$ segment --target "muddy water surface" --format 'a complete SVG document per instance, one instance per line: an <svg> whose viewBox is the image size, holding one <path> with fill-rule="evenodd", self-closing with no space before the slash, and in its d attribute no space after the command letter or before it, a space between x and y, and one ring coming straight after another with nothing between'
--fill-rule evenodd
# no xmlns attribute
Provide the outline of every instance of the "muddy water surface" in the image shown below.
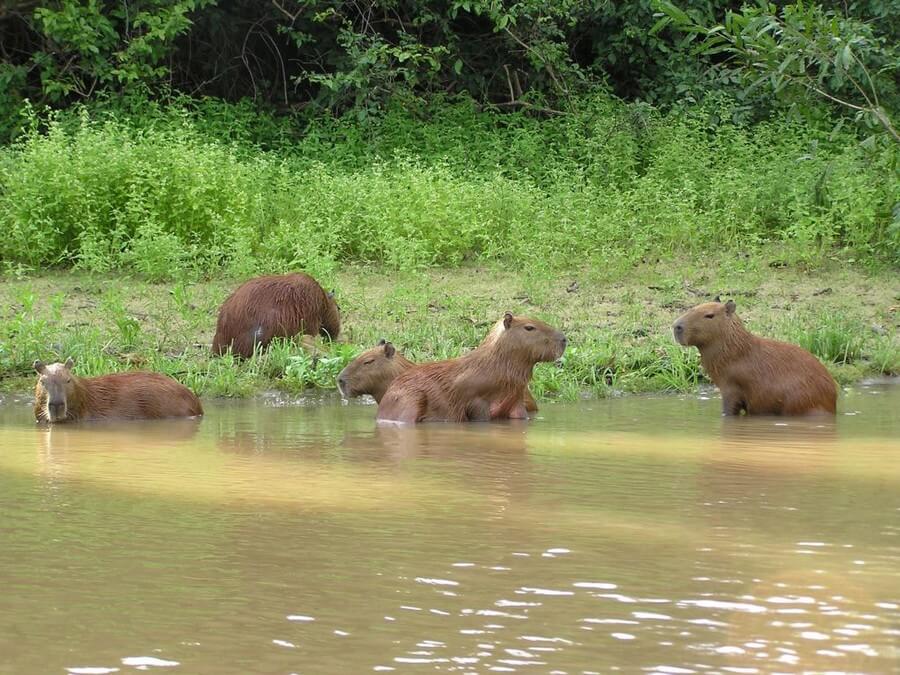
<svg viewBox="0 0 900 675"><path fill-rule="evenodd" d="M203 421L101 424L39 428L31 422L28 402L8 399L0 406L0 673L95 673L153 671L180 673L551 672L897 672L900 661L900 385L872 385L843 393L837 420L720 419L717 399L704 397L639 397L542 406L541 418L529 424L433 425L410 429L377 429L372 406L324 401L207 402Z"/></svg>

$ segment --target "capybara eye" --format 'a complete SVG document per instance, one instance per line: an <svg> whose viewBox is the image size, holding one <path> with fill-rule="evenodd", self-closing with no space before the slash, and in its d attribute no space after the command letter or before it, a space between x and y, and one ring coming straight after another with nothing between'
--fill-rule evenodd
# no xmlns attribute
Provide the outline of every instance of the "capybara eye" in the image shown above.
<svg viewBox="0 0 900 675"><path fill-rule="evenodd" d="M374 361L374 359L369 359L365 361L364 360L363 365L369 365L373 363Z"/></svg>
<svg viewBox="0 0 900 675"><path fill-rule="evenodd" d="M535 330L535 326L531 325L527 325L523 328L527 331L531 331Z"/></svg>
<svg viewBox="0 0 900 675"><path fill-rule="evenodd" d="M710 319L714 318L715 314L713 314L715 313L705 314L705 318Z"/></svg>
<svg viewBox="0 0 900 675"><path fill-rule="evenodd" d="M71 383L71 379L69 378L67 378L66 383Z"/></svg>

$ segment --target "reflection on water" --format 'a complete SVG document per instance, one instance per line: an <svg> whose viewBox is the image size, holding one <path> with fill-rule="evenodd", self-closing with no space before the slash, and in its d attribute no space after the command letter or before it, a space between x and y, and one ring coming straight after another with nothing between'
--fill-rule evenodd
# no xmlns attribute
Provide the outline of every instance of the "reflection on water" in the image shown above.
<svg viewBox="0 0 900 675"><path fill-rule="evenodd" d="M155 670L190 673L523 672L894 672L900 655L900 386L859 387L843 395L837 420L721 419L718 401L702 397L633 398L543 406L539 421L465 426L425 425L410 429L376 427L373 406L324 402L286 406L276 399L248 403L206 402L204 420L34 427L26 401L0 407L0 673L104 673Z"/></svg>

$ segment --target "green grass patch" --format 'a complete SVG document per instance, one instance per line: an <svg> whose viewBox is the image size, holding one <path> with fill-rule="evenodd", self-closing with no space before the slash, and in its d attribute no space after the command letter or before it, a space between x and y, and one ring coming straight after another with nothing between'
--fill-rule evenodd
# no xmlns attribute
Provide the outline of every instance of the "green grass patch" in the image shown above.
<svg viewBox="0 0 900 675"><path fill-rule="evenodd" d="M523 274L506 266L397 272L384 267L355 266L333 271L328 281L335 285L344 320L338 342L317 341L312 349L297 340L280 340L248 360L212 356L209 349L219 305L241 280L232 278L154 284L133 276L56 273L32 277L7 277L0 287L0 371L0 386L8 391L31 388L33 359L48 361L73 356L84 376L137 368L166 372L205 396L245 397L272 388L296 394L310 388L333 390L336 375L356 354L386 337L414 362L454 357L476 346L504 311L536 316L564 330L571 342L560 364L538 364L531 387L539 400L610 396L623 392L694 391L707 381L700 368L698 352L674 344L670 325L683 310L720 292L736 299L740 315L754 333L800 343L822 359L841 384L869 377L900 374L900 293L891 271L878 272L832 260L812 271L796 264L783 267L783 249L764 249L737 269L729 257L650 263L626 269L580 269L563 276Z"/></svg>

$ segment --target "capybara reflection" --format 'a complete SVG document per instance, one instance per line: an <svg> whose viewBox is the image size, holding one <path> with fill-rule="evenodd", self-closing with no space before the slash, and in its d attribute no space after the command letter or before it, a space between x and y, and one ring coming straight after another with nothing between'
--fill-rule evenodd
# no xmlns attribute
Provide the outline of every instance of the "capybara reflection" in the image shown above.
<svg viewBox="0 0 900 675"><path fill-rule="evenodd" d="M215 354L225 354L230 348L235 355L248 358L252 355L256 346L265 347L276 337L292 337L299 334L337 338L340 330L339 310L331 293L327 293L312 276L301 273L257 277L244 283L229 296L220 308L212 349Z"/></svg>
<svg viewBox="0 0 900 675"><path fill-rule="evenodd" d="M535 363L553 361L562 356L566 346L565 335L544 323L527 317L518 317L507 313L491 331L492 336L471 352L459 358L419 365L405 371L392 382L378 406L377 420L410 423L430 421L449 421L456 422L527 418L524 399Z"/></svg>
<svg viewBox="0 0 900 675"><path fill-rule="evenodd" d="M393 344L382 339L377 346L362 353L342 370L337 379L338 390L344 398L351 398L368 394L374 398L376 403L380 403L390 384L397 376L416 365L397 352ZM526 387L524 399L525 410L530 413L536 412L539 408L530 392ZM485 340L493 340L495 330Z"/></svg>
<svg viewBox="0 0 900 675"><path fill-rule="evenodd" d="M45 364L38 359L33 364L38 377L35 389L34 415L38 422L58 423L72 421L102 419L154 419L172 417L189 417L203 415L203 409L197 396L187 388L166 375L146 372L126 372L82 379L71 372L74 360L70 358L64 363Z"/></svg>
<svg viewBox="0 0 900 675"><path fill-rule="evenodd" d="M715 302L705 303L694 307L677 319L673 327L675 338L682 345L695 346L699 349L703 366L710 378L721 391L723 415L738 415L743 411L749 414L800 415L814 413L835 414L837 392L836 383L822 364L810 353L798 346L757 336L747 331L736 313L733 300L722 304L717 298Z"/></svg>

